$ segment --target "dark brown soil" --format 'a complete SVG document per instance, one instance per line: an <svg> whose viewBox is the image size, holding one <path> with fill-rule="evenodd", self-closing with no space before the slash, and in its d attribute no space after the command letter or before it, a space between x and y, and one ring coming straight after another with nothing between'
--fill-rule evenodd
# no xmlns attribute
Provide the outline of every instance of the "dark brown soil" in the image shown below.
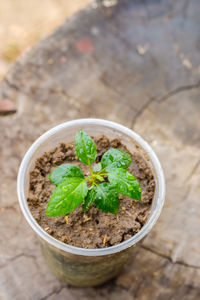
<svg viewBox="0 0 200 300"><path fill-rule="evenodd" d="M142 201L137 201L120 195L120 207L119 212L116 216L110 213L105 213L92 206L87 213L81 213L81 206L67 216L57 217L49 217L45 216L45 212L48 201L55 187L48 179L49 173L56 167L63 163L72 163L81 167L85 176L89 176L89 168L77 160L74 147L74 143L70 143L66 144L62 143L56 148L37 159L34 169L30 174L30 184L29 193L27 201L32 214L41 227L54 237L65 243L75 246L85 248L100 248L112 246L122 242L128 239L138 232L147 220L150 210L155 188L155 183L154 178L148 163L143 156L137 153L131 153L132 159L132 163L128 169L139 180L142 190ZM99 136L94 139L97 146L98 153L96 162L99 162L104 152L111 148L117 148L129 152L125 146L121 144L120 140L116 139L110 140L105 136Z"/></svg>

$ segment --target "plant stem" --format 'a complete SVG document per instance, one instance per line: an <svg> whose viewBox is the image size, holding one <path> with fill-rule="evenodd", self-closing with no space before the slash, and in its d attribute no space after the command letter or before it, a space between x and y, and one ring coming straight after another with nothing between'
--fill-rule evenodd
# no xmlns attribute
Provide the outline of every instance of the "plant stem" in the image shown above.
<svg viewBox="0 0 200 300"><path fill-rule="evenodd" d="M101 176L108 175L108 173L107 173L99 173L101 174L96 174Z"/></svg>
<svg viewBox="0 0 200 300"><path fill-rule="evenodd" d="M93 178L94 174L90 163L89 165L90 172Z"/></svg>
<svg viewBox="0 0 200 300"><path fill-rule="evenodd" d="M101 173L105 171L106 168L105 168L101 170L96 174L99 175L103 175Z"/></svg>
<svg viewBox="0 0 200 300"><path fill-rule="evenodd" d="M84 181L90 180L92 177L93 176L89 176L85 178L84 177Z"/></svg>

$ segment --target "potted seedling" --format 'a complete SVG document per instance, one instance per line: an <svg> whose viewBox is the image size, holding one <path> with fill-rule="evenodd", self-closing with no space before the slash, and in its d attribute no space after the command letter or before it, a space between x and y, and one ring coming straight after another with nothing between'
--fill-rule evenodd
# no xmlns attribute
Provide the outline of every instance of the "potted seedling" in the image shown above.
<svg viewBox="0 0 200 300"><path fill-rule="evenodd" d="M94 203L96 207L106 213L109 212L114 214L118 214L120 201L118 193L132 198L137 200L141 200L141 188L139 183L133 175L126 170L129 166L132 160L129 154L119 149L111 148L103 154L101 162L92 166L96 159L97 155L97 148L92 138L83 130L79 130L76 135L75 140L75 151L79 161L88 166L90 171L89 176L85 177L80 167L74 164L62 164L55 169L49 176L50 180L56 187L48 203L46 211L46 216L56 217L68 214L77 208L82 203L82 212L88 211L89 207Z"/></svg>
<svg viewBox="0 0 200 300"><path fill-rule="evenodd" d="M156 156L148 144L138 135L128 128L112 122L96 119L81 119L64 123L48 131L35 142L28 151L23 160L19 171L18 182L18 196L22 210L27 220L39 237L42 250L45 259L51 270L61 279L74 285L83 286L98 285L117 275L124 264L131 256L133 247L149 232L160 214L164 200L165 189L163 172Z"/></svg>

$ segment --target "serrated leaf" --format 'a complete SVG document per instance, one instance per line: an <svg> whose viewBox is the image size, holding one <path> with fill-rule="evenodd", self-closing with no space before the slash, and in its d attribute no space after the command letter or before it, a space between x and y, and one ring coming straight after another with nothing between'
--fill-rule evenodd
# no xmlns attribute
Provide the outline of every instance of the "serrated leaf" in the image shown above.
<svg viewBox="0 0 200 300"><path fill-rule="evenodd" d="M101 163L100 162L96 164L92 167L92 168L94 172L99 172L101 169Z"/></svg>
<svg viewBox="0 0 200 300"><path fill-rule="evenodd" d="M112 148L105 152L103 156L102 155L101 163L103 170L105 167L107 171L113 168L122 168L127 169L130 164L132 160L130 155L122 150Z"/></svg>
<svg viewBox="0 0 200 300"><path fill-rule="evenodd" d="M95 199L95 195L96 193L94 189L94 187L90 190L89 190L87 195L85 199L83 204L82 205L82 212L86 212L90 207L92 203L93 203Z"/></svg>
<svg viewBox="0 0 200 300"><path fill-rule="evenodd" d="M57 185L64 180L69 177L75 177L84 178L84 176L81 169L77 166L72 164L62 164L54 170L53 170L49 176L50 181L54 184Z"/></svg>
<svg viewBox="0 0 200 300"><path fill-rule="evenodd" d="M84 180L85 179L73 177L75 178L68 178L63 181L57 186L52 195L48 203L46 211L46 215L54 217L64 215L69 213L75 209L77 208L87 195L88 189Z"/></svg>
<svg viewBox="0 0 200 300"><path fill-rule="evenodd" d="M114 214L118 213L120 201L119 200L117 191L114 189L112 185L106 182L105 182L95 186L94 192L95 190L95 205L100 209L105 212L110 212Z"/></svg>
<svg viewBox="0 0 200 300"><path fill-rule="evenodd" d="M130 197L137 200L141 200L141 188L139 183L135 177L130 173L126 170L122 168L117 168L115 169L109 170L108 177L109 180L112 185L116 190L117 191L123 195Z"/></svg>
<svg viewBox="0 0 200 300"><path fill-rule="evenodd" d="M76 135L75 138L75 150L78 157L81 162L88 165L95 161L97 154L96 146L94 142L90 136L84 131L83 130L79 130Z"/></svg>

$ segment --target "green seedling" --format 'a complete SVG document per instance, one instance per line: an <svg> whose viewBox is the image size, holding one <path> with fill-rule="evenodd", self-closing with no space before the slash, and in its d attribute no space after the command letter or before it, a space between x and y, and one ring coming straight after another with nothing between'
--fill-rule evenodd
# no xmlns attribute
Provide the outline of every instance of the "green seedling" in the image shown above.
<svg viewBox="0 0 200 300"><path fill-rule="evenodd" d="M136 200L141 200L141 188L139 183L136 179L127 169L132 161L130 155L124 151L112 148L105 152L101 159L101 163L93 164L97 156L97 151L96 146L92 138L87 133L80 129L75 136L75 148L76 154L80 162L88 165L91 174L85 178L81 169L77 166L73 164L63 164L58 167L49 175L49 179L56 187L47 205L46 214L48 216L54 217L68 214L77 208L81 203L83 212L87 211L93 203L96 207L104 212L109 212L114 214L118 214L120 202L118 194L122 194Z"/></svg>

